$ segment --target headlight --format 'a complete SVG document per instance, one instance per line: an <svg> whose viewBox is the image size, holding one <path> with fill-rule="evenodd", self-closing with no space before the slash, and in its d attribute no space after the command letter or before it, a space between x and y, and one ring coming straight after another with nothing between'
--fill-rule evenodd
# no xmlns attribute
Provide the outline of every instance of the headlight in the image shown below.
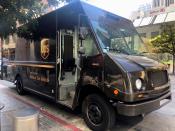
<svg viewBox="0 0 175 131"><path fill-rule="evenodd" d="M137 79L135 82L136 88L139 90L141 90L142 86L142 82L141 79Z"/></svg>

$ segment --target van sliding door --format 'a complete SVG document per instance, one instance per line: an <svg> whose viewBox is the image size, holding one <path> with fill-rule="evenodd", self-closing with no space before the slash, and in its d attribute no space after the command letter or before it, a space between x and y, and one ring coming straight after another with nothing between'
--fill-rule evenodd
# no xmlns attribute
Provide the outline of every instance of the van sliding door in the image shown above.
<svg viewBox="0 0 175 131"><path fill-rule="evenodd" d="M60 30L59 37L59 59L58 57L59 65L59 73L58 77L59 83L57 101L58 102L67 106L73 107L72 106L75 92L76 78L76 67L77 47L75 35L75 31L74 30L62 29L64 30Z"/></svg>

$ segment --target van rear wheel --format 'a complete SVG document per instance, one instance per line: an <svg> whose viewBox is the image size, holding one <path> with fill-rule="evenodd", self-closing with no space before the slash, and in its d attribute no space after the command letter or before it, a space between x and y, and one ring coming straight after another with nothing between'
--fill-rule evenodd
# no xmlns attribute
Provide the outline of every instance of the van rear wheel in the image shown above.
<svg viewBox="0 0 175 131"><path fill-rule="evenodd" d="M19 95L24 95L25 93L23 86L23 83L21 77L18 76L16 79L16 89Z"/></svg>
<svg viewBox="0 0 175 131"><path fill-rule="evenodd" d="M84 119L89 128L95 131L104 131L113 127L115 123L115 118L116 118L114 109L113 108L106 100L99 95L95 94L94 94L87 96L84 101L82 107L82 111Z"/></svg>

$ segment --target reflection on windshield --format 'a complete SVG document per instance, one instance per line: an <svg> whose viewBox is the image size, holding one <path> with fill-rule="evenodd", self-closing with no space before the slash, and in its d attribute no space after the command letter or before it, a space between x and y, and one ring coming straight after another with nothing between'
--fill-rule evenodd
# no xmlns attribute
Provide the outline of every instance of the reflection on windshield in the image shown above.
<svg viewBox="0 0 175 131"><path fill-rule="evenodd" d="M101 46L102 47L104 52L109 52L107 51L113 52L126 54L131 55L138 55L144 53L142 52L147 52L147 49L146 49L144 44L137 33L131 22L128 21L124 19L124 21L122 18L118 18L106 16L101 16L97 18L99 19L93 20L95 19L91 19L92 25L94 29Z"/></svg>

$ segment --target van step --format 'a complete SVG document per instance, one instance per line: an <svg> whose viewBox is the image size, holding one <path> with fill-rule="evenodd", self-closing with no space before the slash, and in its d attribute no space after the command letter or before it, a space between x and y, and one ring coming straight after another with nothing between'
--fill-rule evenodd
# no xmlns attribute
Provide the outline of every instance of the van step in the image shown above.
<svg viewBox="0 0 175 131"><path fill-rule="evenodd" d="M71 98L65 99L67 100L58 101L58 103L62 104L68 107L72 108L73 102L73 98L69 97Z"/></svg>
<svg viewBox="0 0 175 131"><path fill-rule="evenodd" d="M69 94L70 98L72 98L73 99L75 95L75 91L70 91Z"/></svg>

